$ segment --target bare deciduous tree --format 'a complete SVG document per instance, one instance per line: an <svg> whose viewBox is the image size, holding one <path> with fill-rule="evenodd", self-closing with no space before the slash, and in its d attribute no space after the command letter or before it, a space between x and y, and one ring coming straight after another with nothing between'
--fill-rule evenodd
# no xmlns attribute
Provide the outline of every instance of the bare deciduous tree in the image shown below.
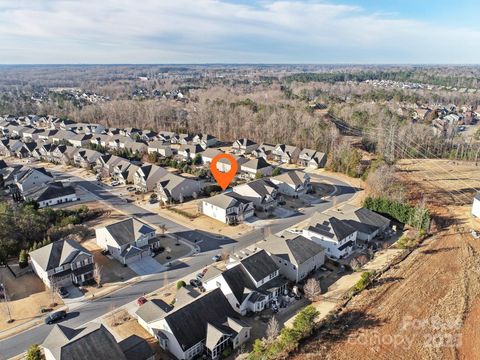
<svg viewBox="0 0 480 360"><path fill-rule="evenodd" d="M280 332L280 327L278 322L275 317L274 315L269 321L267 325L266 331L265 333L266 337L265 341L268 343L272 343L278 336Z"/></svg>
<svg viewBox="0 0 480 360"><path fill-rule="evenodd" d="M93 277L94 279L97 284L98 287L102 287L103 267L97 263L94 264Z"/></svg>
<svg viewBox="0 0 480 360"><path fill-rule="evenodd" d="M304 287L304 289L305 297L309 300L313 302L318 300L318 299L321 294L321 289L320 284L318 280L312 277L308 279Z"/></svg>

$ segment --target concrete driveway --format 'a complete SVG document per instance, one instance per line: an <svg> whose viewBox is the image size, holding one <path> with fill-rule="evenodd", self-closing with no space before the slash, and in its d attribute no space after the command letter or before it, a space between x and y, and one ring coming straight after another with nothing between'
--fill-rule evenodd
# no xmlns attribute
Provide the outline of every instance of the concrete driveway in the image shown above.
<svg viewBox="0 0 480 360"><path fill-rule="evenodd" d="M158 273L164 270L164 267L158 262L154 259L149 256L146 256L139 260L132 263L128 265L134 272L140 276L153 274Z"/></svg>

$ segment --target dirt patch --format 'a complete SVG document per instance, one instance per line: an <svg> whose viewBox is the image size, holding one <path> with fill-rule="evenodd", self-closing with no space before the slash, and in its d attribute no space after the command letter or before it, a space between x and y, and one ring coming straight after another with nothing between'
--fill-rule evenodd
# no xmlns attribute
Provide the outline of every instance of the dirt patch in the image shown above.
<svg viewBox="0 0 480 360"><path fill-rule="evenodd" d="M10 271L6 268L0 268L0 283L4 284L7 290L7 295L10 300L7 304L2 300L0 307L0 331L9 329L43 316L39 311L42 306L48 308L53 301L58 304L57 307L62 306L63 302L56 294L52 296L51 291L47 289L43 282L33 273L29 273L16 278L14 278ZM8 315L9 310L11 316L15 321L11 323L7 323Z"/></svg>
<svg viewBox="0 0 480 360"><path fill-rule="evenodd" d="M437 226L441 228L436 235L428 239L406 259L383 274L375 284L352 300L330 323L315 334L314 338L308 340L292 358L297 359L441 359L478 359L480 342L478 331L480 324L480 241L474 240L467 230L472 223L470 212L475 187L480 188L479 168L473 164L445 161L417 160L400 162L401 175L413 200L425 197L429 208L436 218Z"/></svg>

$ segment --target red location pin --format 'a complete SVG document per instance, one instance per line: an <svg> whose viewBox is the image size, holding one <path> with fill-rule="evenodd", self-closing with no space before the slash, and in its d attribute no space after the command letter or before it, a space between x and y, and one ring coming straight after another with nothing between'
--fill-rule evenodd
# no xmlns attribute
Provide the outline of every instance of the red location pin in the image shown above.
<svg viewBox="0 0 480 360"><path fill-rule="evenodd" d="M211 162L210 167L211 172L219 185L224 190L228 187L234 177L236 173L238 168L238 164L234 157L230 154L219 154L214 157ZM223 158L227 159L230 163L231 168L229 172L222 172L217 169L217 162Z"/></svg>

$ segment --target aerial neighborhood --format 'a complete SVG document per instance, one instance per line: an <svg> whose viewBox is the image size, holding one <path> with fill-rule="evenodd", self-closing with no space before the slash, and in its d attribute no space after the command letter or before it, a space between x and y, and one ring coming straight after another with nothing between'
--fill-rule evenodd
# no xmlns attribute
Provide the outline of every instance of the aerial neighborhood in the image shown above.
<svg viewBox="0 0 480 360"><path fill-rule="evenodd" d="M229 143L209 134L192 134L135 129L107 128L99 124L81 124L51 116L6 116L0 117L0 170L2 190L10 203L61 216L80 216L80 220L26 249L15 281L21 283L27 276L39 278L51 298L48 311L44 302L35 305L48 313L43 330L45 337L40 346L47 359L161 359L225 358L249 349L272 317L287 325L310 303L315 304L331 285L343 277L355 276L360 269L402 236L403 223L353 202L358 190L343 180L323 171L328 157L320 151L283 144L272 145L244 138ZM224 191L217 185L209 169L215 156L231 153L238 166L230 186ZM116 306L102 307L80 327L62 324L69 316L69 308L82 314L83 305L116 297L106 291L123 294ZM220 172L229 172L233 165L223 157L215 165ZM473 215L480 216L478 195L472 210ZM116 330L127 324L133 329L126 335ZM80 236L76 231L81 228L87 234Z"/></svg>

